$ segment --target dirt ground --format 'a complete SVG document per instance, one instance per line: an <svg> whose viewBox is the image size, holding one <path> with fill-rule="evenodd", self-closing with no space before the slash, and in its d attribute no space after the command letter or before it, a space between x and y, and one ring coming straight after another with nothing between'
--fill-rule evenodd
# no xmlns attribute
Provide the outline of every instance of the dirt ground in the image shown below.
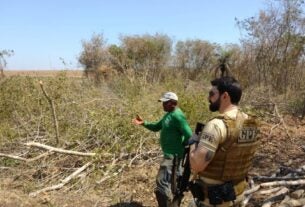
<svg viewBox="0 0 305 207"><path fill-rule="evenodd" d="M42 188L38 183L24 182L29 175L25 175L22 168L0 168L0 207L11 207L20 206L24 207L37 206L59 206L64 207L87 206L102 207L106 206L115 207L141 207L156 206L156 204L153 192L154 182L158 167L158 159L139 162L129 167L124 168L122 172L108 180L99 184L94 181L94 175L87 176L82 181L82 187L76 188L70 184L57 191L52 191L41 194L33 199L28 194L33 188L38 189ZM299 168L305 165L305 120L301 121L295 118L285 117L283 124L276 121L262 124L261 134L262 136L262 141L253 163L253 167L249 174L250 176L263 175L269 176L274 173L282 166L294 168ZM250 206L261 206L260 201L254 199L250 200ZM186 206L191 197L188 192L182 206Z"/></svg>

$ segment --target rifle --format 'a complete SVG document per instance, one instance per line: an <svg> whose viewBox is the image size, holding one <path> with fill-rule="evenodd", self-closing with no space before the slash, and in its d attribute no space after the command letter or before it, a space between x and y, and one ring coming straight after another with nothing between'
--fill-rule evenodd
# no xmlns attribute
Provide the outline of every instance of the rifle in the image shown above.
<svg viewBox="0 0 305 207"><path fill-rule="evenodd" d="M193 139L190 139L185 146L184 153L184 155L181 161L181 165L183 168L183 174L177 177L176 173L179 168L179 164L177 155L174 157L172 174L171 186L174 197L172 202L174 205L172 206L180 206L180 204L184 195L184 192L186 192L189 190L189 186L190 182L189 181L191 173L191 171L189 159L190 146L193 144L198 143L198 141ZM195 130L195 134L199 136L204 127L204 124L197 122Z"/></svg>
<svg viewBox="0 0 305 207"><path fill-rule="evenodd" d="M177 180L178 180L177 175L178 170L179 172L179 159L177 155L174 155L172 170L171 183L171 190L174 195L176 195L178 191Z"/></svg>

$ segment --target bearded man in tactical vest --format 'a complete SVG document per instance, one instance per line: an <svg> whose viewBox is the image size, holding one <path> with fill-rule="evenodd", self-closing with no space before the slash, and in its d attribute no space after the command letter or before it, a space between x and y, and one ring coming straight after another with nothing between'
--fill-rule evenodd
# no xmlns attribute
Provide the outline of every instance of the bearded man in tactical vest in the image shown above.
<svg viewBox="0 0 305 207"><path fill-rule="evenodd" d="M239 206L244 198L244 191L247 185L246 178L248 171L251 166L252 159L258 145L258 140L257 136L258 132L257 123L255 118L240 111L238 104L241 98L242 90L240 85L237 80L232 77L221 77L211 81L212 88L209 93L210 110L213 112L219 111L219 114L208 122L199 136L193 135L192 139L197 139L197 144L192 145L190 151L190 165L195 178L191 183L190 187L195 201L189 206Z"/></svg>

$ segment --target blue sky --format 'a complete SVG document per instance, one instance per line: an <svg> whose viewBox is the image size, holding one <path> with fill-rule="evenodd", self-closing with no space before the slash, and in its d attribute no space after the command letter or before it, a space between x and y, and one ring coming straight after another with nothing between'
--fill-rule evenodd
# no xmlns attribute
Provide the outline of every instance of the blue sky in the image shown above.
<svg viewBox="0 0 305 207"><path fill-rule="evenodd" d="M7 58L7 70L13 70L64 69L65 67L60 58L64 59L67 64L66 68L73 69L78 68L77 58L82 50L81 41L90 39L93 33L102 33L109 44L119 44L119 35L136 35L162 33L167 35L174 40L201 39L222 44L239 42L240 32L235 23L235 17L241 20L258 14L260 10L265 8L266 0L119 0L82 0L0 0L0 50L7 49L13 49L16 53L11 57Z"/></svg>

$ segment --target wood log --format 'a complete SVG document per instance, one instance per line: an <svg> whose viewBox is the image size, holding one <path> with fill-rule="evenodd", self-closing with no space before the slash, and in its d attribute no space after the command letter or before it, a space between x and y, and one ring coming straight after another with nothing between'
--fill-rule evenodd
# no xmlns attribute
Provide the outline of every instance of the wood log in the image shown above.
<svg viewBox="0 0 305 207"><path fill-rule="evenodd" d="M241 207L246 207L253 195L251 194L245 197L245 198L241 203Z"/></svg>
<svg viewBox="0 0 305 207"><path fill-rule="evenodd" d="M290 173L294 174L298 176L305 176L305 173L303 169L302 170L302 166L300 169L296 169L289 167L281 166L279 169L280 172L278 173L281 175L286 175Z"/></svg>
<svg viewBox="0 0 305 207"><path fill-rule="evenodd" d="M289 195L286 195L284 199L280 202L279 206L285 207L284 206L286 207L285 201L286 202L291 199ZM289 207L288 205L287 207Z"/></svg>
<svg viewBox="0 0 305 207"><path fill-rule="evenodd" d="M303 199L294 200L296 199L291 199L280 204L279 207L290 207L301 206L305 206L305 198L301 198Z"/></svg>
<svg viewBox="0 0 305 207"><path fill-rule="evenodd" d="M259 194L263 195L266 194L271 194L277 192L281 189L280 187L276 187L274 188L273 188L266 190L259 191Z"/></svg>
<svg viewBox="0 0 305 207"><path fill-rule="evenodd" d="M299 189L297 190L293 192L292 192L290 196L291 196L291 198L295 199L299 199L303 196L304 192L304 189Z"/></svg>
<svg viewBox="0 0 305 207"><path fill-rule="evenodd" d="M300 177L299 176L297 177L273 177L261 176L257 176L253 178L256 181L267 182L265 181L269 182L267 181L283 181L298 180L305 179L305 177L304 176Z"/></svg>
<svg viewBox="0 0 305 207"><path fill-rule="evenodd" d="M300 179L302 180L288 181L278 181L263 183L259 184L263 187L279 186L283 185L285 186L300 185L304 185L305 183L305 179Z"/></svg>
<svg viewBox="0 0 305 207"><path fill-rule="evenodd" d="M249 195L259 190L261 186L260 185L256 185L258 186L255 186L252 188L248 190L247 190L244 192L245 196Z"/></svg>
<svg viewBox="0 0 305 207"><path fill-rule="evenodd" d="M264 201L262 207L271 207L271 205L279 201L283 200L288 193L289 191L289 189L285 187L283 187L283 188L274 194L269 197L269 198Z"/></svg>

